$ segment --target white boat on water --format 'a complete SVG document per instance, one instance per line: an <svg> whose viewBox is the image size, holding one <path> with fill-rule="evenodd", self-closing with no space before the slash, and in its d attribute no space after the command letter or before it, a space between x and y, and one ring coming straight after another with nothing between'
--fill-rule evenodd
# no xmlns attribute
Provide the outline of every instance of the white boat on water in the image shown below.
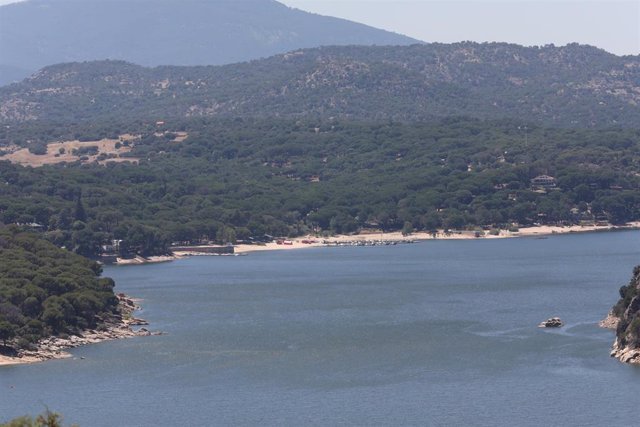
<svg viewBox="0 0 640 427"><path fill-rule="evenodd" d="M562 321L559 317L553 317L541 322L538 326L538 327L543 328L558 328L563 326L564 325Z"/></svg>

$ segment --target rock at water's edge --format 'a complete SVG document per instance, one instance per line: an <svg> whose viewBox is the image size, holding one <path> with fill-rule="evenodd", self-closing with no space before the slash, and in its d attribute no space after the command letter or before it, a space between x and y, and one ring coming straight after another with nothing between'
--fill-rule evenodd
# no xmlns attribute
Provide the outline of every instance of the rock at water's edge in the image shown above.
<svg viewBox="0 0 640 427"><path fill-rule="evenodd" d="M616 330L620 319L616 316L614 315L612 311L610 311L605 319L601 320L599 323L599 327L606 329L609 329Z"/></svg>
<svg viewBox="0 0 640 427"><path fill-rule="evenodd" d="M119 314L110 319L103 319L103 330L86 330L81 333L64 338L53 336L41 339L35 346L36 350L19 350L12 363L30 363L53 359L68 358L72 356L66 350L84 345L105 341L140 336L160 335L160 332L152 332L144 328L136 331L130 327L136 325L149 325L145 320L133 317L133 312L139 308L132 299L123 294L117 294L119 302L118 308Z"/></svg>
<svg viewBox="0 0 640 427"><path fill-rule="evenodd" d="M607 319L601 322L601 326L606 323L613 324L617 318L616 331L616 338L610 355L625 363L640 364L640 266L636 266L633 271L633 275L628 285L624 286L620 288L620 299L612 309Z"/></svg>

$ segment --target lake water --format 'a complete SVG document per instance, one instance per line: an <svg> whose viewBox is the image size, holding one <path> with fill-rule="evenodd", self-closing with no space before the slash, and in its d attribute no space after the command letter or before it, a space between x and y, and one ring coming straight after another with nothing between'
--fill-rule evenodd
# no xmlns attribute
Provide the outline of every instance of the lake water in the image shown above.
<svg viewBox="0 0 640 427"><path fill-rule="evenodd" d="M633 266L640 263L640 231L498 240L436 241L391 247L324 248L252 254L244 257L198 257L165 264L105 269L118 282L117 290L143 299L141 316L150 321L152 329L165 331L166 335L103 343L73 350L76 359L0 368L0 421L49 408L64 414L66 422L85 426L334 425L406 425L637 426L640 368L624 365L608 356L614 333L596 327L618 297L618 288L629 281ZM535 326L550 316L560 316L568 326L558 330L542 330Z"/></svg>

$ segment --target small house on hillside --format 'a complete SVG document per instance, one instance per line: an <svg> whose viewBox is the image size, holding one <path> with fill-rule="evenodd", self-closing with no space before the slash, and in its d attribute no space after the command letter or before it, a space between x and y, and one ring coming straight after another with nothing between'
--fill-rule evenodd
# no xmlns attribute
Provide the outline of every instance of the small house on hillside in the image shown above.
<svg viewBox="0 0 640 427"><path fill-rule="evenodd" d="M556 187L556 179L553 177L546 175L540 175L530 180L532 187L552 188Z"/></svg>

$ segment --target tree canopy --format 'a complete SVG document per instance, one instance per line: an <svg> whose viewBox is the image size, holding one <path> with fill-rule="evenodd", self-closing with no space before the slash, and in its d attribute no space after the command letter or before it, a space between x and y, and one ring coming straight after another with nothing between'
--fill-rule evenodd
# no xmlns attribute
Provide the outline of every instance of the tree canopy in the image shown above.
<svg viewBox="0 0 640 427"><path fill-rule="evenodd" d="M507 118L533 121L551 126L578 128L619 126L635 127L640 120L638 81L640 77L640 60L636 57L618 57L597 48L572 44L565 46L524 47L513 44L464 42L452 44L420 44L409 46L336 46L302 50L255 61L215 67L181 67L169 66L146 68L120 61L102 61L60 64L47 67L33 77L20 83L0 88L0 121L16 123L25 121L100 122L133 118L151 120L193 117L282 117L297 118L338 117L344 119L417 121L439 117L466 116L487 119Z"/></svg>
<svg viewBox="0 0 640 427"><path fill-rule="evenodd" d="M76 332L88 329L100 327L102 317L115 313L118 302L113 292L114 283L110 278L100 278L101 266L83 257L57 247L36 234L22 231L17 227L0 227L0 321L0 339L3 345L18 348L26 347L30 344L45 336Z"/></svg>
<svg viewBox="0 0 640 427"><path fill-rule="evenodd" d="M515 225L576 223L580 221L608 221L617 225L640 218L640 180L637 173L640 162L640 132L629 129L584 130L547 128L531 124L524 130L520 122L451 118L418 123L348 121L339 119L313 120L262 119L194 119L172 122L162 127L141 124L128 156L139 159L138 165L112 162L101 164L66 163L39 168L21 167L0 160L0 220L5 223L39 224L49 240L88 257L100 252L100 246L118 239L121 251L148 255L166 252L171 242L210 240L232 242L262 235L293 236L316 230L345 234L365 228L389 230L432 230L438 228L508 227ZM22 135L43 135L43 127L22 127ZM534 177L551 176L553 186L535 186ZM95 126L78 126L67 129L80 135L95 131ZM178 142L173 139L174 130L188 133L188 139Z"/></svg>

